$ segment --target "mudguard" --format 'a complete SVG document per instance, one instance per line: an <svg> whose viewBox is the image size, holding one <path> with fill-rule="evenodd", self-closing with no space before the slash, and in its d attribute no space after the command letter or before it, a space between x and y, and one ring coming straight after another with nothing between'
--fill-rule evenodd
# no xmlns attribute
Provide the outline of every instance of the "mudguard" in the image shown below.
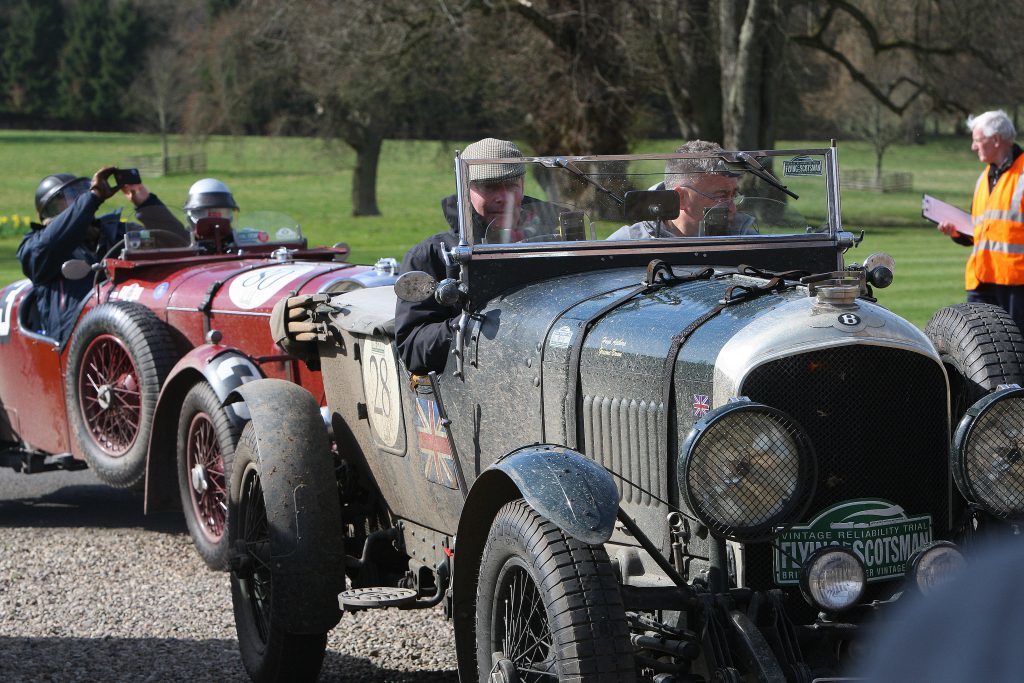
<svg viewBox="0 0 1024 683"><path fill-rule="evenodd" d="M176 434L181 405L186 393L197 381L206 381L213 389L218 398L223 402L233 390L245 383L262 378L261 369L247 356L234 348L205 344L193 349L177 362L169 374L160 393L154 418L153 435ZM154 438L149 445L146 468L144 508L146 513L177 508L180 504L177 485L176 458L176 444L174 439ZM241 427L250 417L243 402L232 406L225 406L228 417Z"/></svg>
<svg viewBox="0 0 1024 683"><path fill-rule="evenodd" d="M609 540L613 532L619 501L618 491L611 475L607 470L582 454L562 446L546 445L535 445L516 450L497 461L492 467L508 476L516 486L527 503L539 514L553 523L568 535L590 545L600 545Z"/></svg>
<svg viewBox="0 0 1024 683"><path fill-rule="evenodd" d="M287 631L293 633L324 633L338 623L341 617L337 596L344 588L345 574L342 521L332 457L325 427L317 402L306 389L285 380L264 379L242 385L227 397L226 403L244 400L251 415L259 451L260 473L271 534L271 559L275 591L283 591L284 599L274 603L282 606Z"/></svg>
<svg viewBox="0 0 1024 683"><path fill-rule="evenodd" d="M556 525L565 533L585 543L596 545L606 542L613 532L620 497L612 476L603 467L576 451L562 446L539 444L518 449L501 458L478 476L470 491L460 516L455 553L452 613L461 680L475 680L475 579L492 520L499 509L509 501L522 497L536 512Z"/></svg>

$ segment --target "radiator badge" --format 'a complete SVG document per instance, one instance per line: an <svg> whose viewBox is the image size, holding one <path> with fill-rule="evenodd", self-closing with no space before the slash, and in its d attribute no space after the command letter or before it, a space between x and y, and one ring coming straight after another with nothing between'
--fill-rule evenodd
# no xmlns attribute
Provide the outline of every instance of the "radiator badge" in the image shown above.
<svg viewBox="0 0 1024 683"><path fill-rule="evenodd" d="M774 546L774 578L777 585L798 585L802 563L816 550L824 545L841 545L853 551L864 563L868 582L895 579L904 576L907 561L917 548L932 541L932 524L930 515L909 517L901 506L881 499L859 499L839 503L821 512L810 523L795 526L780 536Z"/></svg>

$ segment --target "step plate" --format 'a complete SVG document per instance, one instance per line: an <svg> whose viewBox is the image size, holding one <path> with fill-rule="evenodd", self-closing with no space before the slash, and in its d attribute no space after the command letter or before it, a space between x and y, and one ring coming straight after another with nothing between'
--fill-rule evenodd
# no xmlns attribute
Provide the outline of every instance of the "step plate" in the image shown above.
<svg viewBox="0 0 1024 683"><path fill-rule="evenodd" d="M367 587L343 591L339 596L341 604L346 607L355 607L365 609L394 607L404 605L415 601L417 594L417 590L395 587Z"/></svg>

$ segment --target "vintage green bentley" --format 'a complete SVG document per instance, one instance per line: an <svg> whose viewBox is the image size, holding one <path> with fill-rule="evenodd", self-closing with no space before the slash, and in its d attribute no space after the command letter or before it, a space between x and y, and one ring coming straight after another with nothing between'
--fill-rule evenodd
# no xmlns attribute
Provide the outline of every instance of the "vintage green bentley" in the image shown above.
<svg viewBox="0 0 1024 683"><path fill-rule="evenodd" d="M857 657L864 634L907 592L927 592L965 565L960 548L978 533L1005 534L1024 511L1024 391L1019 388L1024 339L1007 315L994 307L964 303L940 310L924 332L877 304L872 294L893 279L893 260L877 253L853 263L843 258L861 240L841 223L837 148L780 151L509 159L455 159L460 233L445 252L450 276L438 282L424 273L405 273L395 286L287 299L275 308L276 336L284 347L322 370L328 409L298 385L270 378L244 384L227 400L244 401L251 416L235 455L230 494L231 583L242 658L254 681L316 677L330 631L346 610L444 608L453 625L462 681L804 681L840 675ZM468 178L473 164L525 164L525 193L554 207L547 221L474 229ZM430 301L450 307L453 335L445 367L425 376L411 375L395 350L395 301Z"/></svg>

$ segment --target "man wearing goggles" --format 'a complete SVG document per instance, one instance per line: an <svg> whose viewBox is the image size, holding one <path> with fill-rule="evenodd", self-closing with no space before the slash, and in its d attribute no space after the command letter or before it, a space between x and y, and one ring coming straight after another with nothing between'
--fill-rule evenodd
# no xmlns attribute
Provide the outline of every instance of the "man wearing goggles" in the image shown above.
<svg viewBox="0 0 1024 683"><path fill-rule="evenodd" d="M62 276L61 267L67 260L80 259L92 264L97 262L115 245L122 240L126 231L140 226L120 223L120 210L98 217L96 213L101 204L116 193L108 181L115 167L106 167L99 170L91 180L66 173L50 175L42 180L36 190L35 202L40 222L32 224L32 231L24 237L17 253L23 272L33 282L35 302L40 317L37 331L60 341L65 339L92 287L92 279L68 280ZM121 190L136 206L136 217L144 227L170 231L181 236L183 241L189 241L188 232L160 200L140 183L122 185Z"/></svg>
<svg viewBox="0 0 1024 683"><path fill-rule="evenodd" d="M680 213L677 218L663 221L644 221L620 228L607 239L615 240L645 239L657 237L686 237L758 234L753 216L737 212L737 205L741 204L743 196L738 193L738 173L724 167L715 155L702 158L674 159L666 163L665 181L654 189L676 190L680 198ZM683 154L703 154L716 155L724 151L717 143L695 140L682 145L676 152Z"/></svg>

